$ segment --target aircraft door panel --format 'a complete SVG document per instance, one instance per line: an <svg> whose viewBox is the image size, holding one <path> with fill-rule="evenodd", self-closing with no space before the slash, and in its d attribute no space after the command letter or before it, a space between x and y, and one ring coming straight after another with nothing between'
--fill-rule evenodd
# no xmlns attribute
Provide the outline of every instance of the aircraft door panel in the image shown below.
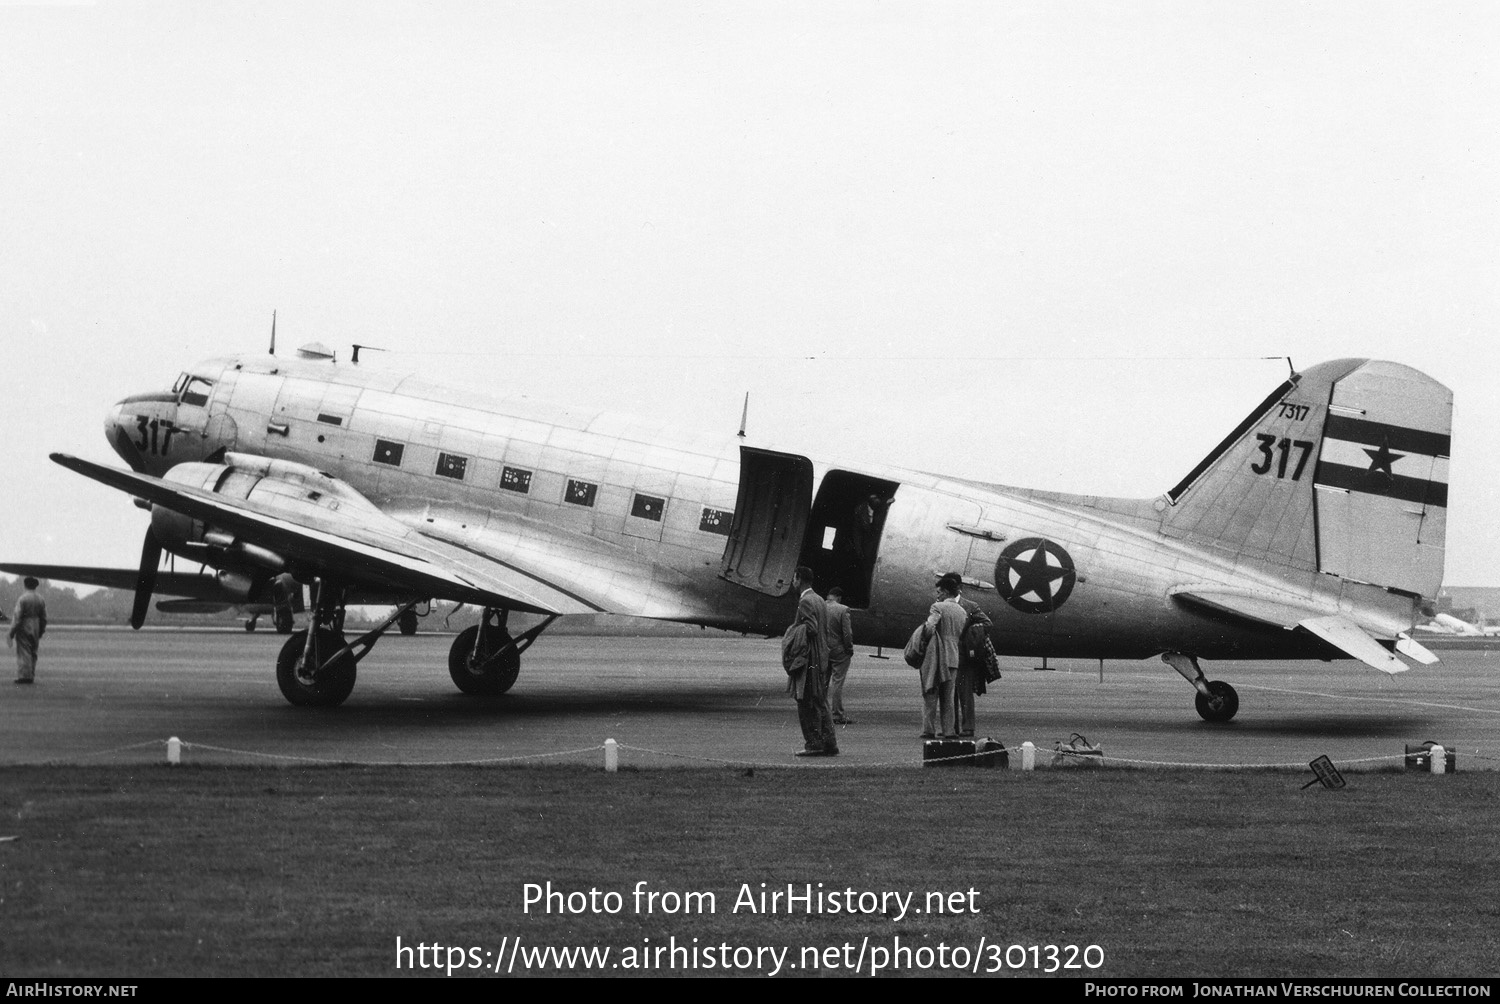
<svg viewBox="0 0 1500 1004"><path fill-rule="evenodd" d="M241 370L235 374L227 402L229 415L235 420L237 428L236 449L246 452L262 452L265 446L268 426L271 421L282 381L281 377L268 373L260 373Z"/></svg>
<svg viewBox="0 0 1500 1004"><path fill-rule="evenodd" d="M806 457L746 447L742 447L736 507L721 566L721 578L768 595L781 596L789 592L793 573L798 563L812 503L813 467Z"/></svg>

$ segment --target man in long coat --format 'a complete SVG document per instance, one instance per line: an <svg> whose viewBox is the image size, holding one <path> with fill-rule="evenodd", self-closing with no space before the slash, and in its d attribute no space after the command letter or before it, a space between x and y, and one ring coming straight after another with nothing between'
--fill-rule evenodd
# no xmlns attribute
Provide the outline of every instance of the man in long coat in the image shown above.
<svg viewBox="0 0 1500 1004"><path fill-rule="evenodd" d="M799 566L794 573L793 587L799 594L797 613L784 641L783 650L784 663L789 675L789 689L797 702L799 719L806 747L797 752L797 756L832 756L838 754L837 738L827 700L827 687L829 666L828 617L825 602L813 589L813 572L805 566ZM788 659L788 649L804 649L801 659Z"/></svg>
<svg viewBox="0 0 1500 1004"><path fill-rule="evenodd" d="M939 599L932 605L924 627L929 639L920 675L924 704L922 738L951 737L956 734L954 710L954 693L961 652L961 635L968 615L955 600L957 589L951 581L944 578L935 586Z"/></svg>
<svg viewBox="0 0 1500 1004"><path fill-rule="evenodd" d="M957 734L962 737L975 735L975 693L984 693L985 667L982 661L968 658L967 652L961 650L958 672L955 681L955 722ZM946 583L953 588L952 598L965 612L966 624L971 620L986 629L991 626L992 620L977 603L962 596L961 591L962 578L957 572L949 572L942 576L939 583ZM968 639L964 637L961 644L965 647Z"/></svg>

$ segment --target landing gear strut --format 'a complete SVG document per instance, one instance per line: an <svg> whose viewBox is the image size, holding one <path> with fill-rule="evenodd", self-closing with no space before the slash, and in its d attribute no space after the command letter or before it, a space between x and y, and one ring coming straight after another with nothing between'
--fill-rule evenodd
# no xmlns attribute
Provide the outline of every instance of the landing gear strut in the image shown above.
<svg viewBox="0 0 1500 1004"><path fill-rule="evenodd" d="M1236 715L1239 705L1237 693L1231 685L1222 681L1208 681L1201 670L1196 657L1173 652L1162 654L1162 660L1170 665L1194 686L1196 691L1195 704L1198 714L1206 721L1217 723L1227 722Z"/></svg>
<svg viewBox="0 0 1500 1004"><path fill-rule="evenodd" d="M319 581L315 586L311 627L292 635L283 646L277 660L277 682L285 698L295 706L336 707L348 697L355 685L357 664L391 625L417 605L415 600L400 607L387 620L352 642L346 642L343 632L345 613L343 586Z"/></svg>
<svg viewBox="0 0 1500 1004"><path fill-rule="evenodd" d="M506 693L516 681L520 667L520 655L556 618L556 614L514 639L507 630L508 610L486 607L483 611L479 625L470 627L459 633L450 650L449 667L454 684L464 693L476 695L494 695Z"/></svg>

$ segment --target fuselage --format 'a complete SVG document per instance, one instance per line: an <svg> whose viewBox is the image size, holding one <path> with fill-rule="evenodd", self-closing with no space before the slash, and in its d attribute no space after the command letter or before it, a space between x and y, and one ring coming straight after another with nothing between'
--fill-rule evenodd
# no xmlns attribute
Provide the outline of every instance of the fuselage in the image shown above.
<svg viewBox="0 0 1500 1004"><path fill-rule="evenodd" d="M874 465L839 465L789 451L761 450L752 469L735 437L683 432L611 414L469 392L349 363L245 356L205 361L182 375L171 393L136 395L117 404L105 423L110 444L136 471L161 476L176 465L244 453L305 465L339 479L384 513L421 533L526 567L546 567L589 609L766 633L780 631L796 609L786 569L800 563L816 568L820 589L836 584L853 593L856 640L897 647L928 614L937 575L956 570L965 578L965 595L985 608L995 622L997 647L1010 654L1130 658L1177 650L1216 659L1334 655L1308 635L1213 617L1172 600L1184 584L1296 594L1329 611L1354 609L1392 635L1412 626L1415 599L1325 574L1304 561L1267 562L1203 547L1164 531L1164 499L1124 500L1044 493ZM873 495L873 526L859 523Z"/></svg>

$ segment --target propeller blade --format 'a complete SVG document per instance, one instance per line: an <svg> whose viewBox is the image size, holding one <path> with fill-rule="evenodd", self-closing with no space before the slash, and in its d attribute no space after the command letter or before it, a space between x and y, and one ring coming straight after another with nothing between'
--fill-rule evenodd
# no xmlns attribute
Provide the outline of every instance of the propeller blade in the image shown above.
<svg viewBox="0 0 1500 1004"><path fill-rule="evenodd" d="M149 526L143 541L140 567L137 579L133 606L129 626L138 630L143 624L155 585L162 547Z"/></svg>

